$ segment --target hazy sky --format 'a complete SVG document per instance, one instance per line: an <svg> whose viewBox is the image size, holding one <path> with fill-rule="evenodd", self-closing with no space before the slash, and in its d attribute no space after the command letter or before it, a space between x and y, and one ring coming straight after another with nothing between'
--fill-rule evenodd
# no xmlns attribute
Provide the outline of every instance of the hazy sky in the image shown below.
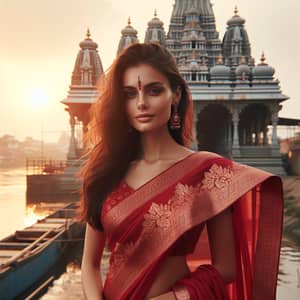
<svg viewBox="0 0 300 300"><path fill-rule="evenodd" d="M99 52L104 68L108 68L114 58L120 37L120 32L127 23L128 16L131 16L132 24L138 31L139 39L143 41L148 22L153 16L154 9L157 8L158 15L164 22L167 32L172 8L173 0L155 0L147 1L129 0L125 1L107 0L0 0L0 34L1 38L0 57L0 136L4 134L12 134L21 140L30 135L40 140L43 127L45 140L56 140L59 133L63 130L68 130L68 115L60 101L66 97L75 61L79 48L78 44L85 38L86 28L90 28L92 39L99 44ZM248 32L252 49L252 55L258 63L262 51L265 51L268 63L276 69L275 77L280 80L283 93L292 98L285 102L279 116L300 118L300 105L298 97L300 60L299 56L300 36L300 20L299 16L300 0L213 0L217 27L222 40L226 27L226 23L233 15L234 6L238 5L240 16L246 19L246 28ZM36 97L45 98L46 104L37 106L34 102Z"/></svg>

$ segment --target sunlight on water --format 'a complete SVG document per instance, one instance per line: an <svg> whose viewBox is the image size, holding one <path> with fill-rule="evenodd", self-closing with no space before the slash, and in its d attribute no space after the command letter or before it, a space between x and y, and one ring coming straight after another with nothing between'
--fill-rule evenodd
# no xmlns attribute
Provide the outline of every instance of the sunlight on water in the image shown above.
<svg viewBox="0 0 300 300"><path fill-rule="evenodd" d="M25 200L26 184L26 174L24 169L14 169L12 170L0 170L0 238L12 234L15 230L24 228L24 221L26 206Z"/></svg>
<svg viewBox="0 0 300 300"><path fill-rule="evenodd" d="M51 203L52 209L51 209L44 204L36 205L26 205L26 169L14 169L12 170L0 170L0 239L13 233L17 230L32 225L37 221L45 217L55 209L55 204Z"/></svg>
<svg viewBox="0 0 300 300"><path fill-rule="evenodd" d="M26 208L24 222L24 226L27 227L32 225L38 221L46 217L52 211L48 210L45 210L41 211L38 209L38 205L34 205L28 205Z"/></svg>

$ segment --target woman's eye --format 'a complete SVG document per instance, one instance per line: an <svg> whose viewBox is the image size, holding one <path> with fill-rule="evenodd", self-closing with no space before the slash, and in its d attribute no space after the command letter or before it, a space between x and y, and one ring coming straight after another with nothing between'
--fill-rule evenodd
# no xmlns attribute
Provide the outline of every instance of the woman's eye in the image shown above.
<svg viewBox="0 0 300 300"><path fill-rule="evenodd" d="M124 90L124 95L125 99L130 99L135 98L137 94L136 91L131 90L133 91L127 90L125 92Z"/></svg>
<svg viewBox="0 0 300 300"><path fill-rule="evenodd" d="M162 93L162 89L160 88L152 88L149 90L149 94L152 96L157 96L161 94Z"/></svg>

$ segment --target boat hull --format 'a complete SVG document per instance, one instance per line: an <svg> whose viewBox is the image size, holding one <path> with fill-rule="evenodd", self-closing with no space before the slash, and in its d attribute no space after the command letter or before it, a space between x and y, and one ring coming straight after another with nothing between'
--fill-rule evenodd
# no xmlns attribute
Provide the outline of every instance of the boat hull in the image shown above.
<svg viewBox="0 0 300 300"><path fill-rule="evenodd" d="M75 222L69 214L71 210L68 208L61 212L57 212L51 216L42 220L30 227L16 233L0 241L0 249L4 255L0 264L0 300L23 299L40 283L53 275L55 269L62 269L62 265L65 266L68 255L82 239L84 234L84 227L82 224ZM12 253L17 253L5 261L6 252L7 256ZM66 214L68 214L66 223L64 220ZM52 229L47 231L47 226ZM23 244L24 250L20 249Z"/></svg>

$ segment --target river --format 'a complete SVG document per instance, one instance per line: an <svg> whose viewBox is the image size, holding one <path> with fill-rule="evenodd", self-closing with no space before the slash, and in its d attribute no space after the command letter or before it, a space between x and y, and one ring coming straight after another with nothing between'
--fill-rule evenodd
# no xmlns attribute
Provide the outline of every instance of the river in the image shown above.
<svg viewBox="0 0 300 300"><path fill-rule="evenodd" d="M13 170L0 170L0 239L12 233L17 229L21 229L33 223L38 219L43 217L50 212L44 209L43 206L32 205L26 206L25 194L26 192L26 171L22 169L17 169ZM300 249L291 243L288 239L284 238L282 242L280 265L280 272L278 280L277 299L282 300L296 300L300 299ZM41 299L46 300L83 299L80 283L80 268L75 263L70 263L67 268L67 272L63 274L60 278L55 281L53 286Z"/></svg>

